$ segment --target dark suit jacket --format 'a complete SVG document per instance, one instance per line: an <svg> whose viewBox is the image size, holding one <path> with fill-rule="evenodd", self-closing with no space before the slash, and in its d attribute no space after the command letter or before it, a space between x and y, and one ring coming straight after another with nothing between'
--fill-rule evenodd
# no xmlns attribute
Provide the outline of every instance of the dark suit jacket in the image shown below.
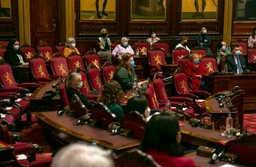
<svg viewBox="0 0 256 167"><path fill-rule="evenodd" d="M237 73L237 65L236 63L233 55L231 55L227 57L225 63L227 64L228 68L228 72L232 72ZM245 58L243 56L239 56L240 63L242 68L243 72L246 72L247 71L247 67Z"/></svg>

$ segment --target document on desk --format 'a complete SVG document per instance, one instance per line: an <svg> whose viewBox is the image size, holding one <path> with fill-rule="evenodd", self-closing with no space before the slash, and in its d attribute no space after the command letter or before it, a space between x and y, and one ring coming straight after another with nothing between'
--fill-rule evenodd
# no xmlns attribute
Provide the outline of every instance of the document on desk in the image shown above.
<svg viewBox="0 0 256 167"><path fill-rule="evenodd" d="M233 165L228 164L224 164L226 165L222 165L219 167L238 167Z"/></svg>

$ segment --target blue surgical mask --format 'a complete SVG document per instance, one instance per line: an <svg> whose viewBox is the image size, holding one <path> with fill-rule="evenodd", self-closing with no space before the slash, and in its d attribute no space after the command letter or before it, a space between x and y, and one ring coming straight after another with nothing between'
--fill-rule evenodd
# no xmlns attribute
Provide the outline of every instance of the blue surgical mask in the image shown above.
<svg viewBox="0 0 256 167"><path fill-rule="evenodd" d="M206 34L207 32L207 30L203 30L203 34Z"/></svg>
<svg viewBox="0 0 256 167"><path fill-rule="evenodd" d="M156 34L154 33L151 34L152 37L156 37Z"/></svg>
<svg viewBox="0 0 256 167"><path fill-rule="evenodd" d="M194 60L194 63L197 65L199 63L199 59L195 59L197 60Z"/></svg>
<svg viewBox="0 0 256 167"><path fill-rule="evenodd" d="M71 45L73 48L76 47L76 43L71 43Z"/></svg>
<svg viewBox="0 0 256 167"><path fill-rule="evenodd" d="M235 55L238 56L239 56L241 52L238 50L239 51L235 51Z"/></svg>
<svg viewBox="0 0 256 167"><path fill-rule="evenodd" d="M19 50L19 45L14 45L13 48L15 51Z"/></svg>
<svg viewBox="0 0 256 167"><path fill-rule="evenodd" d="M135 61L134 60L130 62L130 66L133 67L135 66Z"/></svg>
<svg viewBox="0 0 256 167"><path fill-rule="evenodd" d="M124 42L123 46L124 44L124 47L128 47L128 42Z"/></svg>
<svg viewBox="0 0 256 167"><path fill-rule="evenodd" d="M81 89L83 85L83 82L80 82L77 87L79 89Z"/></svg>
<svg viewBox="0 0 256 167"><path fill-rule="evenodd" d="M222 48L222 50L226 50L226 46L222 46L221 50Z"/></svg>

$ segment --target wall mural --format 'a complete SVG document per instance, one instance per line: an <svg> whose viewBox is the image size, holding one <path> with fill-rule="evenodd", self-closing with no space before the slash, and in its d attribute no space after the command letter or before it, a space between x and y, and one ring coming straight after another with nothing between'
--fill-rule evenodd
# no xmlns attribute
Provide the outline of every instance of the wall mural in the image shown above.
<svg viewBox="0 0 256 167"><path fill-rule="evenodd" d="M116 1L114 0L80 0L80 11L81 11L80 15L80 19L83 20L97 20L101 19L106 20L116 20Z"/></svg>
<svg viewBox="0 0 256 167"><path fill-rule="evenodd" d="M182 20L199 20L204 19L202 20L208 19L213 20L217 20L218 1L219 0L182 0Z"/></svg>
<svg viewBox="0 0 256 167"><path fill-rule="evenodd" d="M0 18L11 18L11 0L0 0Z"/></svg>
<svg viewBox="0 0 256 167"><path fill-rule="evenodd" d="M255 10L256 4L256 0L237 0L236 7L236 20L256 20L256 14Z"/></svg>

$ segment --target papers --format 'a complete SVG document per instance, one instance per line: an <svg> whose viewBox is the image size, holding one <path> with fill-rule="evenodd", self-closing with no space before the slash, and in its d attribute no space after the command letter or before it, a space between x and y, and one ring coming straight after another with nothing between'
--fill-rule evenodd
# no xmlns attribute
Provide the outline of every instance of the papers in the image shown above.
<svg viewBox="0 0 256 167"><path fill-rule="evenodd" d="M17 160L23 160L27 159L27 156L24 154L20 154L18 155L17 156Z"/></svg>
<svg viewBox="0 0 256 167"><path fill-rule="evenodd" d="M6 116L6 114L4 114L0 113L0 118L5 118Z"/></svg>
<svg viewBox="0 0 256 167"><path fill-rule="evenodd" d="M7 112L8 111L12 109L14 107L6 107Z"/></svg>
<svg viewBox="0 0 256 167"><path fill-rule="evenodd" d="M224 164L226 165L222 165L219 167L238 167L233 165L228 164Z"/></svg>
<svg viewBox="0 0 256 167"><path fill-rule="evenodd" d="M23 99L19 98L16 100L15 101L15 102L19 102Z"/></svg>
<svg viewBox="0 0 256 167"><path fill-rule="evenodd" d="M197 102L204 102L206 100L202 99L198 99L198 100L195 101Z"/></svg>

